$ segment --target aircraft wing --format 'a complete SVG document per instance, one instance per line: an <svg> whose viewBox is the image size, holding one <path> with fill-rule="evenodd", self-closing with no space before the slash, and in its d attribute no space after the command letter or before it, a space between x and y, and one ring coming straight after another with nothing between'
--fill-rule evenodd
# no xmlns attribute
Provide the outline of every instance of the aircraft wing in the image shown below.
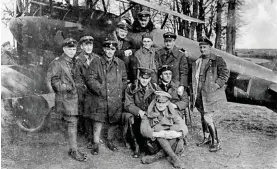
<svg viewBox="0 0 277 169"><path fill-rule="evenodd" d="M176 16L184 20L191 21L189 22L205 23L205 22L196 18L191 17L183 14L179 13L178 12L167 9L167 7L164 7L160 5L148 2L143 0L144 1L140 0L129 0L129 1L145 6L162 12L166 13L170 15Z"/></svg>

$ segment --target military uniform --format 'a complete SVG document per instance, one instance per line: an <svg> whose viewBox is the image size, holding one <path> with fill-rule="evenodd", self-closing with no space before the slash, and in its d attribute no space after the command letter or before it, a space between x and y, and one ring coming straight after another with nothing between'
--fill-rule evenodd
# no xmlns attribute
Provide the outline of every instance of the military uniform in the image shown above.
<svg viewBox="0 0 277 169"><path fill-rule="evenodd" d="M125 92L125 100L124 107L126 112L124 113L123 114L123 123L124 127L123 134L125 139L128 129L129 129L131 136L135 145L135 151L133 157L138 157L139 155L139 147L143 152L144 140L140 133L140 128L141 118L139 112L141 110L146 112L149 105L154 98L155 96L154 92L159 89L157 85L149 82L146 86L142 86L139 81L140 80L136 80L134 83L128 86ZM140 76L145 76L147 73L147 78L151 78L152 71L148 69L140 68Z"/></svg>
<svg viewBox="0 0 277 169"><path fill-rule="evenodd" d="M87 100L86 102L87 95L89 95L88 90L87 92L86 78L90 63L95 59L100 57L97 54L93 53L87 53L83 50L75 59L76 83L78 94L78 98L79 102L78 106L79 116L79 122L78 126L82 132L83 130L88 137L88 141L91 142L92 140L92 123L90 119L90 114L92 113L86 108L89 107ZM85 36L80 39L79 43L80 45L87 44L93 44L94 38L90 36ZM92 146L88 145L88 149Z"/></svg>
<svg viewBox="0 0 277 169"><path fill-rule="evenodd" d="M141 127L141 134L145 137L152 140L156 140L162 149L163 150L157 153L158 154L143 157L142 162L145 163L151 163L157 160L163 156L164 152L172 159L172 162L175 167L182 167L182 164L180 160L177 156L179 154L183 151L183 144L184 146L183 137L187 134L188 130L184 121L179 114L178 110L174 109L170 103L168 105L163 111L159 111L156 106L157 102L162 103L168 102L171 97L167 92L161 91L156 91L156 99L152 101L148 108L146 115L142 118ZM171 139L167 139L162 137L154 137L154 132L160 132L162 131L172 131L181 132L181 137Z"/></svg>
<svg viewBox="0 0 277 169"><path fill-rule="evenodd" d="M158 68L162 67L163 65L167 65L172 67L172 80L177 81L180 83L180 86L188 87L188 64L186 56L186 53L184 52L180 49L175 46L170 50L164 47L156 52L155 57L156 64ZM166 39L167 38L171 38L176 39L176 35L172 33L166 33L162 36Z"/></svg>
<svg viewBox="0 0 277 169"><path fill-rule="evenodd" d="M47 74L47 79L49 79L52 87L55 93L55 108L57 113L61 113L67 124L69 138L69 144L70 148L69 153L73 158L79 161L86 161L86 156L82 153L77 150L77 126L78 104L78 97L76 85L74 81L74 77L73 64L72 58L71 58L64 53L60 57L56 59L50 64ZM76 47L77 43L74 39L70 38L66 38L63 43L63 47Z"/></svg>
<svg viewBox="0 0 277 169"><path fill-rule="evenodd" d="M203 146L210 143L210 151L212 152L216 151L220 149L219 140L216 128L212 118L213 112L222 110L227 101L225 91L225 85L227 82L229 76L229 72L226 65L225 61L221 57L216 55L212 53L207 54L209 55L201 55L192 65L192 75L193 97L194 95L193 102L193 108L195 105L201 114L202 130L203 128L204 140L200 143L196 145ZM212 42L208 39L203 37L198 40L200 45L212 46Z"/></svg>
<svg viewBox="0 0 277 169"><path fill-rule="evenodd" d="M94 122L94 143L95 147L92 151L92 154L98 154L98 146L99 142L100 132L102 128L102 124L105 123L110 124L108 131L108 147L113 150L116 150L115 146L111 143L114 138L114 133L113 129L120 123L122 115L122 105L124 97L124 92L127 85L127 76L125 66L123 61L113 56L111 61L106 60L106 55L103 56L92 61L89 70L87 78L87 86L89 91L92 95L88 99L88 103L90 103L91 118ZM106 40L103 47L107 48L111 48L115 50L117 45L116 41Z"/></svg>

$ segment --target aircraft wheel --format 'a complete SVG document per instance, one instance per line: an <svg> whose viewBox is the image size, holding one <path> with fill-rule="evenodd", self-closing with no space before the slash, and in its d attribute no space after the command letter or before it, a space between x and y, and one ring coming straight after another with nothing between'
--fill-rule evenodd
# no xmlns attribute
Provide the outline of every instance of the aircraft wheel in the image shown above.
<svg viewBox="0 0 277 169"><path fill-rule="evenodd" d="M42 129L46 123L49 118L50 113L51 109L49 107L47 102L43 97L39 96L29 96L31 97L26 97L17 99L14 104L12 110L15 116L15 119L16 123L19 127L21 129L27 132L36 132Z"/></svg>

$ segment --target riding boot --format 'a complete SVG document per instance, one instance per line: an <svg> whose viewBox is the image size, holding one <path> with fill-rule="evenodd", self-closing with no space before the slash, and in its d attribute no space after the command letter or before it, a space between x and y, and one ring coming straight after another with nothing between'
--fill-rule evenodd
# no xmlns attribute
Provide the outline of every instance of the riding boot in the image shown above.
<svg viewBox="0 0 277 169"><path fill-rule="evenodd" d="M215 152L221 149L220 146L217 134L217 131L215 126L214 123L210 125L208 125L208 127L210 131L211 139L211 144L209 150L211 152Z"/></svg>
<svg viewBox="0 0 277 169"><path fill-rule="evenodd" d="M211 140L210 141L210 136L207 124L204 120L204 117L203 120L201 116L202 126L202 127L204 138L201 142L196 144L198 147L202 147L206 145L210 144Z"/></svg>
<svg viewBox="0 0 277 169"><path fill-rule="evenodd" d="M172 161L173 166L176 168L184 168L184 165L174 151L173 151L171 146L168 140L161 138L159 138L157 139L162 148L171 159Z"/></svg>
<svg viewBox="0 0 277 169"><path fill-rule="evenodd" d="M137 140L134 133L133 126L133 125L129 123L129 126L131 138L134 144L134 148L135 150L134 151L133 158L138 158L140 155L139 144L138 146Z"/></svg>

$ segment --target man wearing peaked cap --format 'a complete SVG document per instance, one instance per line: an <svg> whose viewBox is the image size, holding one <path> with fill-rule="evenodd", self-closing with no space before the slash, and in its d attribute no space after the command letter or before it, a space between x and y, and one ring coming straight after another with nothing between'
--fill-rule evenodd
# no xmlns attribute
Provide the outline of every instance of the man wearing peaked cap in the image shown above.
<svg viewBox="0 0 277 169"><path fill-rule="evenodd" d="M99 152L99 148L100 134L104 123L109 124L107 136L107 146L110 150L114 151L118 150L117 146L114 143L115 136L117 128L121 121L123 96L124 96L124 92L127 85L127 76L124 62L118 58L114 56L115 52L117 49L117 42L113 38L109 37L103 42L103 53L100 58L94 59L90 65L87 77L87 86L90 92L95 96L91 98L91 104L89 108L91 112L91 118L93 121L93 131L94 129L93 138L93 147L91 153L96 156Z"/></svg>
<svg viewBox="0 0 277 169"><path fill-rule="evenodd" d="M144 151L144 146L145 140L140 133L140 127L141 119L144 115L146 113L147 109L151 102L155 97L154 91L159 90L159 89L157 85L150 82L151 80L151 76L153 72L151 69L141 67L137 69L139 70L139 75L138 79L128 86L125 92L125 100L124 107L126 111L127 112L124 112L122 116L124 129L123 131L123 135L125 140L125 142L128 146L127 139L129 135L132 140L131 143L134 143L133 147L135 148L133 155L134 159L139 157L141 152Z"/></svg>
<svg viewBox="0 0 277 169"><path fill-rule="evenodd" d="M118 45L118 49L115 53L115 56L124 61L127 73L128 81L131 81L132 77L133 78L129 67L130 57L134 54L135 50L134 50L131 42L127 37L127 36L129 32L130 26L126 21L127 20L123 19L117 24L117 27L115 31L116 33Z"/></svg>
<svg viewBox="0 0 277 169"><path fill-rule="evenodd" d="M187 57L186 53L181 51L181 49L175 46L175 41L177 37L174 33L170 32L166 32L168 33L163 34L165 46L156 52L155 57L155 63L156 61L158 67L162 67L164 65L168 65L172 67L172 80L179 82L180 86L179 88L178 86L178 91L181 95L183 93L188 85L188 64ZM159 73L158 76L159 78Z"/></svg>
<svg viewBox="0 0 277 169"><path fill-rule="evenodd" d="M75 82L76 76L74 70L73 60L72 60L76 53L77 47L77 41L72 38L66 38L63 43L63 49L64 53L57 59L56 59L51 63L47 72L47 81L48 87L55 91L55 108L57 113L61 113L65 121L67 122L69 147L70 147L68 154L74 159L80 161L86 161L86 155L78 150L77 145L77 127L78 117L77 119L78 111L78 100L77 87Z"/></svg>
<svg viewBox="0 0 277 169"><path fill-rule="evenodd" d="M77 87L78 94L78 98L79 106L78 105L79 116L78 127L78 131L84 134L87 138L89 143L87 147L88 148L92 148L92 133L93 135L92 126L92 122L90 118L90 110L88 109L90 102L90 93L87 92L86 79L87 71L88 73L90 63L96 58L100 58L97 54L93 53L93 44L94 38L91 36L87 35L82 37L79 41L80 47L82 51L75 59L75 68L76 78L75 82Z"/></svg>
<svg viewBox="0 0 277 169"><path fill-rule="evenodd" d="M68 48L72 47L76 47L77 45L77 41L75 39L71 38L68 38L64 39L62 46L65 47L70 47Z"/></svg>
<svg viewBox="0 0 277 169"><path fill-rule="evenodd" d="M213 120L213 116L214 112L217 112L222 110L226 104L225 86L229 77L229 72L227 68L226 63L222 57L216 55L211 52L212 42L205 37L198 39L201 55L192 65L192 82L193 92L194 98L192 106L197 108L201 115L201 120L203 133L204 137L203 141L197 144L197 146L202 147L209 144L209 152L215 152L221 149L218 136L217 130L215 124Z"/></svg>
<svg viewBox="0 0 277 169"><path fill-rule="evenodd" d="M180 116L178 110L173 107L171 102L172 96L168 93L164 91L155 91L155 98L150 104L147 111L142 119L141 126L141 134L149 140L151 145L147 147L152 150L152 147L158 147L157 144L162 148L157 150L153 149L154 155L147 155L142 158L142 163L149 164L154 162L162 158L167 154L171 159L173 166L177 168L183 168L184 166L178 156L183 150L184 141L183 137L187 135L188 131L187 127L184 121Z"/></svg>
<svg viewBox="0 0 277 169"><path fill-rule="evenodd" d="M201 37L198 39L199 45L206 45L204 44L208 45L213 46L213 44L208 38L203 36L204 37Z"/></svg>
<svg viewBox="0 0 277 169"><path fill-rule="evenodd" d="M176 40L177 36L175 33L169 32L167 32L163 34L163 38L166 40L171 40L172 39Z"/></svg>

